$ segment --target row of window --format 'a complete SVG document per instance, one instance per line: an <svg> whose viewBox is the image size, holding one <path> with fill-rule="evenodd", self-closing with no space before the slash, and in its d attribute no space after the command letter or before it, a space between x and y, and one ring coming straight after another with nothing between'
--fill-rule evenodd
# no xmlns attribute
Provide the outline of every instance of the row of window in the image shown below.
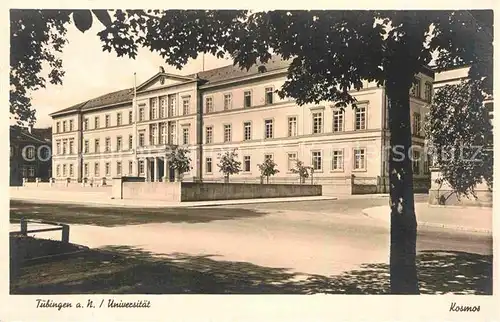
<svg viewBox="0 0 500 322"><path fill-rule="evenodd" d="M68 154L70 155L74 154L75 150L74 149L74 139L66 139L62 140L57 140L56 143L56 154L59 155L64 155ZM62 146L62 151L61 149Z"/></svg>
<svg viewBox="0 0 500 322"><path fill-rule="evenodd" d="M421 80L417 77L416 77L413 82L410 91L410 95L414 97L422 99L421 92ZM427 81L424 85L424 95L423 100L428 101L426 102L431 102L432 98L432 83Z"/></svg>
<svg viewBox="0 0 500 322"><path fill-rule="evenodd" d="M312 134L317 134L324 133L324 117L323 111L312 112ZM355 112L355 130L366 130L366 106L359 106ZM344 131L344 111L334 111L332 132L339 132ZM298 120L297 116L288 116L287 137L298 136ZM264 119L264 138L267 139L274 138L275 134L274 119ZM243 141L252 140L252 122L247 121L243 123ZM223 124L223 142L232 142L232 124ZM209 144L214 142L213 138L214 128L213 126L207 126L205 129L205 143Z"/></svg>
<svg viewBox="0 0 500 322"><path fill-rule="evenodd" d="M63 121L62 122L62 132L66 132L68 131L70 132L74 130L74 121L72 120L65 120ZM56 125L56 133L61 133L61 122L57 122ZM69 130L68 127L67 127L69 124Z"/></svg>
<svg viewBox="0 0 500 322"><path fill-rule="evenodd" d="M264 92L265 90L265 104L270 105L274 103L274 91L275 93L274 87L265 87ZM244 91L243 100L242 104L243 108L248 108L253 106L252 97L252 92L253 91L249 90ZM204 102L205 110L204 108L206 114L214 112L214 101L213 96L206 96ZM224 110L229 110L233 109L233 98L231 93L224 93L224 100L223 106Z"/></svg>
<svg viewBox="0 0 500 322"><path fill-rule="evenodd" d="M31 166L27 166L29 167L23 167L22 170L22 177L24 178L31 177L35 177L36 173L35 167Z"/></svg>
<svg viewBox="0 0 500 322"><path fill-rule="evenodd" d="M354 159L353 164L353 170L366 170L366 148L357 148L353 150ZM331 161L331 165L330 170L335 171L344 171L344 150L342 149L332 150ZM323 171L323 152L320 150L316 151L311 151L311 167L316 171ZM287 171L290 171L295 168L298 154L295 152L289 152L287 155ZM251 172L251 156L247 155L243 155L242 172ZM205 172L209 174L213 173L213 161L212 157L205 157ZM273 154L265 154L263 159L273 159Z"/></svg>

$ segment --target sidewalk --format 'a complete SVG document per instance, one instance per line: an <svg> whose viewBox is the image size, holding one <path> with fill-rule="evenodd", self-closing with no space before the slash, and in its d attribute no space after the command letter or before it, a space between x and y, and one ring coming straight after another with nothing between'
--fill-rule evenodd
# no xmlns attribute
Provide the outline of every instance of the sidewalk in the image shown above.
<svg viewBox="0 0 500 322"><path fill-rule="evenodd" d="M199 207L262 203L285 202L304 201L327 200L336 200L336 197L321 196L301 197L271 198L244 199L230 200L201 201L195 202L170 202L158 200L117 199L111 199L106 193L94 192L64 192L58 191L56 196L53 191L29 189L24 189L10 189L10 199L45 203L53 203L94 206L118 207L141 208L154 208L169 207L173 208L184 207Z"/></svg>
<svg viewBox="0 0 500 322"><path fill-rule="evenodd" d="M433 227L460 230L474 232L486 233L491 234L493 225L492 218L492 208L468 207L460 207L438 206L430 205L426 203L415 203L417 221L419 226ZM390 223L390 211L388 206L380 206L364 209L363 212L367 216Z"/></svg>

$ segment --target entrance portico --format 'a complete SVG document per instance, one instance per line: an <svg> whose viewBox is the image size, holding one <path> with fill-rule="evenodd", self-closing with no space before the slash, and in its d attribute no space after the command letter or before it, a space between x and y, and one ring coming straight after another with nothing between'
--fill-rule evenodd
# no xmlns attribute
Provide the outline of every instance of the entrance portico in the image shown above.
<svg viewBox="0 0 500 322"><path fill-rule="evenodd" d="M165 156L157 156L149 157L139 158L140 161L144 161L145 167L144 172L145 170L145 177L147 182L171 182L175 180L175 171L169 167L169 162Z"/></svg>

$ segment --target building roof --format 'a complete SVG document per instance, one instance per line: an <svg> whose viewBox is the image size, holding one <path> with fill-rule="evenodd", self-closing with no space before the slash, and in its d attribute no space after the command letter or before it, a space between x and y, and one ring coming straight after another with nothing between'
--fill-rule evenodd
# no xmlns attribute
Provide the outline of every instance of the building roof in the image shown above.
<svg viewBox="0 0 500 322"><path fill-rule="evenodd" d="M133 88L130 88L105 94L87 101L81 102L70 107L62 109L50 114L50 116L72 112L80 110L87 110L92 108L129 102L131 102L133 98ZM231 65L221 67L181 77L197 78L205 82L203 84L211 84L226 80L230 80L252 75L260 73L258 64L251 67L248 71L237 66ZM289 65L289 62L283 60L278 56L274 56L265 64L263 64L266 72L274 71L285 68Z"/></svg>
<svg viewBox="0 0 500 322"><path fill-rule="evenodd" d="M37 143L47 143L47 142L44 137L40 137L35 133L29 133L29 129L15 125L11 126L10 127L10 137L11 143L13 139L14 140L23 141L27 141Z"/></svg>

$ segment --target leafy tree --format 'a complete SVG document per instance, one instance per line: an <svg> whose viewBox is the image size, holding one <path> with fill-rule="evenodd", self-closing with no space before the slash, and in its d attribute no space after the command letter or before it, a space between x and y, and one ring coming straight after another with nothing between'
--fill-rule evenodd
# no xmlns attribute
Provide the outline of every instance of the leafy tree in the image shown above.
<svg viewBox="0 0 500 322"><path fill-rule="evenodd" d="M276 175L280 171L277 169L277 165L272 158L266 158L262 164L258 164L258 167L262 177L266 177L266 183L269 183L269 177L272 176Z"/></svg>
<svg viewBox="0 0 500 322"><path fill-rule="evenodd" d="M237 156L236 149L232 151L227 151L223 154L218 154L219 163L216 165L219 167L219 171L224 174L224 182L227 183L229 182L229 176L234 174L238 174L241 170L241 162L237 160Z"/></svg>
<svg viewBox="0 0 500 322"><path fill-rule="evenodd" d="M291 169L292 173L295 173L299 175L300 181L301 184L305 183L305 179L309 177L309 172L307 171L311 168L307 166L304 166L303 162L299 160L296 160L296 163L295 168Z"/></svg>
<svg viewBox="0 0 500 322"><path fill-rule="evenodd" d="M190 171L192 169L191 162L191 158L189 157L190 151L185 148L181 148L177 147L170 152L167 156L167 160L169 161L169 166L175 170L179 180L181 180L181 175L186 172Z"/></svg>
<svg viewBox="0 0 500 322"><path fill-rule="evenodd" d="M278 92L281 97L293 97L298 105L331 100L343 108L356 105L351 91L362 89L362 80L368 80L384 86L389 103L388 112L391 148L389 158L391 224L390 268L392 293L419 293L415 259L417 226L414 206L412 169L409 153L411 149L409 91L415 75L431 62L432 54L437 54L436 64L440 67L448 67L463 63L471 64L469 78L477 82L485 93L492 94L493 10L443 11L277 11L255 12L242 11L160 10L114 10L109 24L98 34L103 43L103 50L114 51L120 56L135 57L139 45L159 53L168 64L181 68L189 58L196 58L199 53L210 53L220 57L230 53L236 65L246 69L258 62L266 63L273 52L291 61L286 82ZM398 152L402 152L408 157L400 158ZM24 70L38 74L39 70ZM28 36L26 44L33 44ZM90 16L85 14L87 25ZM21 64L19 74L24 69Z"/></svg>
<svg viewBox="0 0 500 322"><path fill-rule="evenodd" d="M459 198L463 196L470 196L477 197L473 188L485 179L491 189L493 177L492 127L487 110L483 103L485 96L481 89L478 81L467 80L455 85L447 85L439 89L435 95L425 125L426 132L434 159L435 165L440 169L441 175L437 183L447 182Z"/></svg>

